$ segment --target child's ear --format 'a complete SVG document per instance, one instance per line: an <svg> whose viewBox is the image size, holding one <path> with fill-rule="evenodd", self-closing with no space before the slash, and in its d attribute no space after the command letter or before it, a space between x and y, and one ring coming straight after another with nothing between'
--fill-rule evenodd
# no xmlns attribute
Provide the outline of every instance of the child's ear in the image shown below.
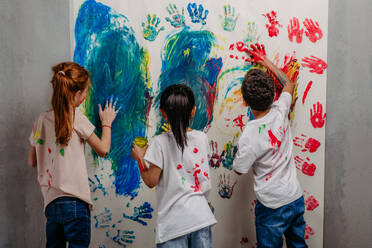
<svg viewBox="0 0 372 248"><path fill-rule="evenodd" d="M196 106L194 106L191 113L191 118L194 117L196 110Z"/></svg>

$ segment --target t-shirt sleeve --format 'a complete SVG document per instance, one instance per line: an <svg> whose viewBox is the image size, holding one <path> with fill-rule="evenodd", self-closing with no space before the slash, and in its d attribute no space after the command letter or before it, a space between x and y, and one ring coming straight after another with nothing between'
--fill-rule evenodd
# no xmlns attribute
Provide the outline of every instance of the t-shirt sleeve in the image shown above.
<svg viewBox="0 0 372 248"><path fill-rule="evenodd" d="M253 149L254 145L249 139L248 137L244 137L242 136L239 141L238 144L238 150L233 163L233 169L238 172L241 173L248 173L249 170L257 159L257 154L255 150Z"/></svg>
<svg viewBox="0 0 372 248"><path fill-rule="evenodd" d="M90 137L93 132L95 128L94 126L89 120L80 110L76 109L75 114L74 129L81 139L86 140Z"/></svg>
<svg viewBox="0 0 372 248"><path fill-rule="evenodd" d="M287 92L283 92L277 101L273 103L273 106L276 106L283 115L283 116L287 116L289 114L290 108L292 101L292 96Z"/></svg>
<svg viewBox="0 0 372 248"><path fill-rule="evenodd" d="M144 160L149 163L151 163L161 169L163 169L163 165L164 159L163 155L162 148L159 142L159 138L155 137L151 142L145 153Z"/></svg>

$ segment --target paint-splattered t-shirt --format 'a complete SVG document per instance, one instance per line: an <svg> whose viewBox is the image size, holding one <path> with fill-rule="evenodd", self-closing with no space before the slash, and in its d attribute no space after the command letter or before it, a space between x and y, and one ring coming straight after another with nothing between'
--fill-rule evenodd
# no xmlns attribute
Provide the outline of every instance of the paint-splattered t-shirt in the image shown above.
<svg viewBox="0 0 372 248"><path fill-rule="evenodd" d="M293 144L288 116L292 98L288 92L283 92L277 102L274 102L269 112L261 118L254 120L248 122L238 142L238 150L233 165L233 169L240 173L247 173L251 167L253 168L254 182L254 189L258 200L267 207L275 209L292 202L298 199L303 194L296 173L296 169L293 157Z"/></svg>
<svg viewBox="0 0 372 248"><path fill-rule="evenodd" d="M65 196L76 197L86 202L92 206L85 156L85 142L93 132L95 128L87 118L80 110L76 109L75 113L74 126L71 138L67 146L63 146L56 144L56 138L54 124L54 112L50 111L41 113L34 123L32 132L29 138L30 144L36 148L37 165L38 175L38 180L44 200L44 210L50 202L59 197Z"/></svg>
<svg viewBox="0 0 372 248"><path fill-rule="evenodd" d="M178 146L172 133L164 133L158 136L154 137L144 156L146 161L155 165L163 170L156 189L157 195L157 207L158 213L156 233L156 243L161 243L204 228L217 222L208 204L207 195L211 189L208 160L209 146L207 134L194 130L187 133L187 145L184 150L183 154Z"/></svg>

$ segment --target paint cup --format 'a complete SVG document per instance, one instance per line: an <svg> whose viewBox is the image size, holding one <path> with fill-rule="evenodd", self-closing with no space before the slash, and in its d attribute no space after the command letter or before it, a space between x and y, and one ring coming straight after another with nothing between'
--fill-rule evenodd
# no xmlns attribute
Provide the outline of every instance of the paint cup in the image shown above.
<svg viewBox="0 0 372 248"><path fill-rule="evenodd" d="M133 142L136 145L141 148L143 148L147 145L148 141L145 137L136 137Z"/></svg>

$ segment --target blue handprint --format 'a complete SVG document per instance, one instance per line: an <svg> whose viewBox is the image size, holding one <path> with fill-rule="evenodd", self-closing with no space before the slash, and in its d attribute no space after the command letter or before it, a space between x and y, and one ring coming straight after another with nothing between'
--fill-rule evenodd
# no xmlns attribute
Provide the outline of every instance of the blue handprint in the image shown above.
<svg viewBox="0 0 372 248"><path fill-rule="evenodd" d="M129 216L124 213L123 212L123 217L131 220L136 221L145 226L148 224L144 221L139 218L147 219L151 219L152 217L152 213L154 210L148 202L145 202L142 206L138 207L134 207L134 211L133 216Z"/></svg>
<svg viewBox="0 0 372 248"><path fill-rule="evenodd" d="M166 9L171 16L172 20L168 17L165 18L166 21L170 23L173 27L177 28L184 27L185 25L184 8L182 8L182 13L180 14L175 4L169 4L166 8Z"/></svg>
<svg viewBox="0 0 372 248"><path fill-rule="evenodd" d="M233 161L235 156L237 152L237 146L235 145L230 141L224 145L224 149L221 155L223 167L227 168L228 170L232 170Z"/></svg>
<svg viewBox="0 0 372 248"><path fill-rule="evenodd" d="M112 214L110 210L106 208L105 208L104 212L94 216L95 222L96 220L95 227L96 228L106 228L110 226L110 223L112 219Z"/></svg>
<svg viewBox="0 0 372 248"><path fill-rule="evenodd" d="M224 5L224 14L223 18L220 14L220 16L223 20L222 24L222 28L226 31L230 31L229 32L234 30L236 25L236 22L240 14L236 15L235 10L235 8L230 5Z"/></svg>
<svg viewBox="0 0 372 248"><path fill-rule="evenodd" d="M206 23L205 19L207 18L209 12L206 8L205 12L204 9L202 5L200 4L198 8L196 3L189 3L187 7L191 20L194 23L202 23L202 25L205 25ZM204 11L204 15L203 17L203 13Z"/></svg>
<svg viewBox="0 0 372 248"><path fill-rule="evenodd" d="M117 234L111 238L108 232L106 232L106 236L112 239L114 242L123 247L127 247L127 244L132 244L134 239L137 237L134 235L134 231L122 230L117 230Z"/></svg>
<svg viewBox="0 0 372 248"><path fill-rule="evenodd" d="M94 181L90 178L88 178L90 184L91 190L92 192L96 192L97 189L101 190L103 194L103 195L107 195L107 193L100 180L96 174L94 176L96 180L96 182Z"/></svg>
<svg viewBox="0 0 372 248"><path fill-rule="evenodd" d="M142 22L143 31L142 31L144 39L151 41L154 41L157 37L160 31L164 30L164 29L163 25L161 28L157 29L159 24L160 24L160 18L155 15L157 14L153 14L151 18L151 16L152 15L148 14L146 23Z"/></svg>

